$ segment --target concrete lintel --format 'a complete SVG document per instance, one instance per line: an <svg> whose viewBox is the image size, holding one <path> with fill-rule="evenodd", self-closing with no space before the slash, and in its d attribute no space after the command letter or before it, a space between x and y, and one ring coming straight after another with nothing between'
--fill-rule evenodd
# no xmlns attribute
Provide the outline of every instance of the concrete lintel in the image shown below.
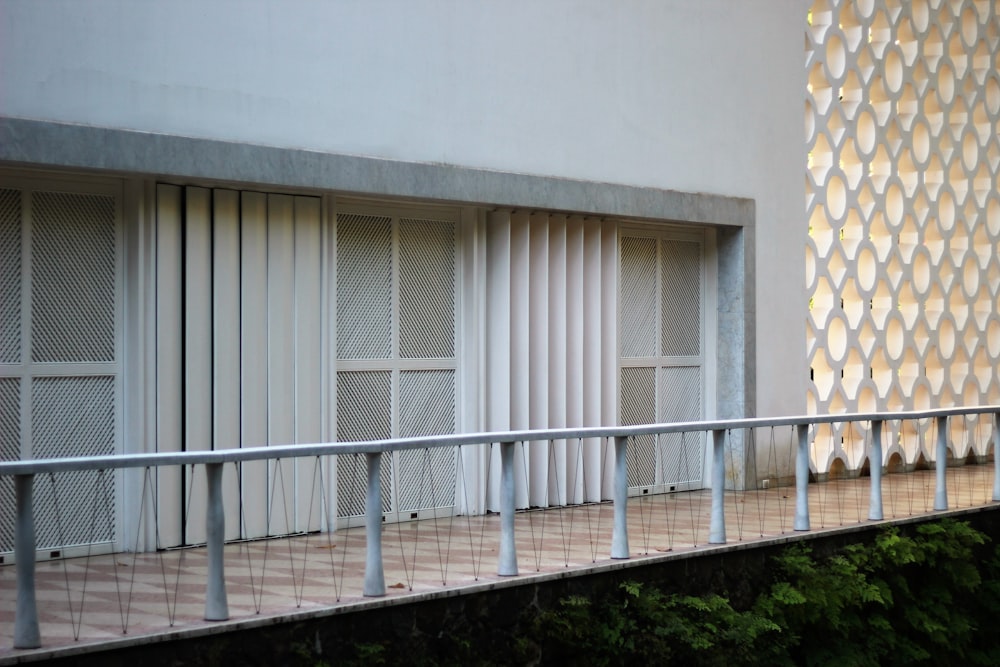
<svg viewBox="0 0 1000 667"><path fill-rule="evenodd" d="M753 226L756 205L752 199L507 172L443 164L420 163L173 135L0 116L0 163L34 167L97 170L122 174L137 174L168 179L188 179L322 190L368 196L410 198L491 206L527 207L598 215L742 227Z"/></svg>

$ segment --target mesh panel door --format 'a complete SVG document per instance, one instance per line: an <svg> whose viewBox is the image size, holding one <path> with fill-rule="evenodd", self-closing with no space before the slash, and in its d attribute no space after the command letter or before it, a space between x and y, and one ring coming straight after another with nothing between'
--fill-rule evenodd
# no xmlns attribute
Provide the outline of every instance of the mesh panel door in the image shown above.
<svg viewBox="0 0 1000 667"><path fill-rule="evenodd" d="M32 413L33 455L38 458L105 456L113 454L115 447L115 377L57 377L35 378L32 383ZM79 471L35 478L35 492L39 500L36 510L37 545L40 549L114 541L115 536L114 512L115 500L114 474L110 472Z"/></svg>
<svg viewBox="0 0 1000 667"><path fill-rule="evenodd" d="M9 189L0 189L0 363L7 364L18 363L21 359L21 293L22 287L21 276L22 272L21 259L22 248L21 241L22 232L21 217L21 191Z"/></svg>
<svg viewBox="0 0 1000 667"><path fill-rule="evenodd" d="M655 421L655 368L622 368L621 373L621 421L623 425L647 424ZM646 487L655 484L656 456L655 437L651 435L643 435L632 439L626 451L627 458L626 462L628 483L629 487Z"/></svg>
<svg viewBox="0 0 1000 667"><path fill-rule="evenodd" d="M337 359L386 359L392 356L392 218L355 215L337 215Z"/></svg>
<svg viewBox="0 0 1000 667"><path fill-rule="evenodd" d="M8 461L20 459L21 404L20 378L0 378L0 460ZM14 551L14 513L15 501L12 476L2 476L0 480L0 507L5 508L0 514L0 553Z"/></svg>
<svg viewBox="0 0 1000 667"><path fill-rule="evenodd" d="M403 371L400 376L400 437L412 437L452 433L455 429L455 393L454 370L430 370L426 371ZM398 500L400 511L409 512L426 508L451 507L455 499L456 465L454 448L432 448L425 451L408 451L399 453L399 479Z"/></svg>
<svg viewBox="0 0 1000 667"><path fill-rule="evenodd" d="M701 354L701 245L694 242L663 240L662 244L661 297L661 339L662 355L667 357L688 356L697 356Z"/></svg>
<svg viewBox="0 0 1000 667"><path fill-rule="evenodd" d="M705 441L704 433L668 434L660 436L659 463L661 483L671 486L700 484L702 479L703 448ZM661 369L660 419L665 422L696 421L702 418L701 393L701 369L697 367L669 367Z"/></svg>
<svg viewBox="0 0 1000 667"><path fill-rule="evenodd" d="M33 210L31 308L32 359L39 362L107 362L115 360L116 257L114 199L108 196L39 192L32 196Z"/></svg>
<svg viewBox="0 0 1000 667"><path fill-rule="evenodd" d="M346 371L337 373L337 440L346 441L388 439L391 435L391 371ZM340 456L337 465L337 511L339 517L359 516L365 513L367 466L364 456ZM380 473L383 513L390 510L391 474L390 461L383 457Z"/></svg>
<svg viewBox="0 0 1000 667"><path fill-rule="evenodd" d="M91 192L48 191L28 185L21 189L0 187L0 459L103 456L116 453L119 423L119 376L118 345L120 289L120 248L116 195ZM114 473L76 472L39 476L34 480L37 548L48 550L116 541L116 486ZM12 511L0 518L0 551L12 550ZM12 483L9 478L0 481L0 507L14 507Z"/></svg>
<svg viewBox="0 0 1000 667"><path fill-rule="evenodd" d="M399 263L400 357L406 359L441 359L454 357L455 245L455 231L453 223L407 219L400 220Z"/></svg>
<svg viewBox="0 0 1000 667"><path fill-rule="evenodd" d="M656 355L655 334L657 311L656 292L657 260L655 239L624 237L621 243L621 292L620 307L622 316L620 337L622 357L651 357Z"/></svg>

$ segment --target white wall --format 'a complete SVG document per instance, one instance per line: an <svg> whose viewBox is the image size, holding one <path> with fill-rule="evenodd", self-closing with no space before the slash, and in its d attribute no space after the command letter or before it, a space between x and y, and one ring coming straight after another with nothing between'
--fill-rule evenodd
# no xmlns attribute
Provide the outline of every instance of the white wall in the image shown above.
<svg viewBox="0 0 1000 667"><path fill-rule="evenodd" d="M758 413L803 413L808 375L805 360L804 216L803 47L806 6L795 0L669 0L509 2L447 0L363 2L253 2L189 0L157 3L128 0L1 0L0 5L0 114L424 162L431 162L753 198L757 201Z"/></svg>

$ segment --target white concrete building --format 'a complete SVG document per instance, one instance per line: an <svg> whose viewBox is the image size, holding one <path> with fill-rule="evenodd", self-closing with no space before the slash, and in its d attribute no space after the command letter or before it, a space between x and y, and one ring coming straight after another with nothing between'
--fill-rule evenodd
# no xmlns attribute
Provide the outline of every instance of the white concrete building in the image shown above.
<svg viewBox="0 0 1000 667"><path fill-rule="evenodd" d="M803 33L808 32L807 63L828 62L837 50L815 30L823 11L795 2L419 2L35 2L4 0L0 4L0 317L0 444L4 458L241 447L438 433L793 414L847 406L816 398L819 339L816 266L826 261L807 232L816 226L816 146L829 104L802 126L803 99L818 109L816 73L803 65ZM607 453L596 442L525 448L518 488L520 506L557 505L605 498ZM431 467L442 483L431 498L418 491L425 464L404 455L387 467L385 508L410 513L483 511L492 504L488 461L438 458ZM631 449L630 484L639 492L704 486L705 443L641 443ZM204 539L183 518L201 487L181 475L157 480L164 544L186 544ZM276 472L259 469L234 477L228 492L246 508L231 537L261 536ZM287 530L318 527L308 472L288 463L280 490L298 510ZM325 483L342 522L361 512L357 469L328 466ZM134 511L135 481L107 479L116 506L102 539L113 544ZM987 3L970 3L978 21L996 63L996 13ZM994 142L975 155L985 166L993 211L997 177ZM987 120L996 135L995 69L985 82ZM738 485L754 465L737 454L732 475ZM9 521L2 512L0 550L9 548ZM993 306L989 327L996 327L996 286L986 269ZM999 231L990 224L985 239L995 248ZM833 176L822 181L828 194L840 186ZM841 85L828 64L821 77ZM875 25L880 8L858 20Z"/></svg>

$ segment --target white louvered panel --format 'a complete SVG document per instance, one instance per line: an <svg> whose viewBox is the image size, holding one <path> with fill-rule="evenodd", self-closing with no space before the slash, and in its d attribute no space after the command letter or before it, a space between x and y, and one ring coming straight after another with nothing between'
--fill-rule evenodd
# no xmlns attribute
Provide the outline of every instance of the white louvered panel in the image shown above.
<svg viewBox="0 0 1000 667"><path fill-rule="evenodd" d="M455 429L455 373L451 370L430 370L426 371L404 371L400 373L399 437L413 437L453 433ZM453 448L433 448L426 452L422 450L401 452L399 456L397 501L401 511L408 512L419 509L453 506L455 499L455 485L456 467L455 454Z"/></svg>
<svg viewBox="0 0 1000 667"><path fill-rule="evenodd" d="M544 213L535 213L530 216L529 263L528 275L530 283L528 290L530 327L529 331L528 370L529 418L529 429L544 429L550 427L548 411L549 337L549 215ZM549 443L545 441L536 441L529 444L529 460L530 484L529 505L536 507L543 507L551 504L547 479L549 471Z"/></svg>
<svg viewBox="0 0 1000 667"><path fill-rule="evenodd" d="M571 215L567 220L567 248L566 309L567 333L565 347L567 360L566 397L566 415L568 427L578 427L583 425L584 398L583 389L584 340L583 335L585 326L583 305L584 297L584 241L583 218ZM565 477L569 493L568 499L571 504L584 502L583 453L582 443L568 442L567 467Z"/></svg>
<svg viewBox="0 0 1000 667"><path fill-rule="evenodd" d="M701 245L695 242L672 240L662 240L661 245L662 250L661 271L662 280L661 299L661 348L663 356L697 356L701 354Z"/></svg>
<svg viewBox="0 0 1000 667"><path fill-rule="evenodd" d="M388 371L342 371L337 373L337 441L388 439L392 434L392 373ZM359 470L354 466L345 464L345 457L341 457L337 467L337 495L338 517L363 515L365 503L365 468L363 459ZM390 511L391 463L383 457L381 472L383 511Z"/></svg>
<svg viewBox="0 0 1000 667"><path fill-rule="evenodd" d="M566 426L566 395L567 357L565 353L566 330L566 292L567 288L566 251L566 215L551 215L549 219L548 296L547 304L548 316L548 419L552 429ZM549 497L552 504L565 505L568 501L568 492L566 480L567 460L567 445L565 440L558 440L551 443L553 449L548 482Z"/></svg>
<svg viewBox="0 0 1000 667"><path fill-rule="evenodd" d="M239 448L240 444L240 246L239 193L231 190L214 190L213 195L212 256L212 288L213 392L213 449ZM230 464L223 472L223 501L227 508L240 507L239 478ZM240 521L228 520L226 524L226 540L233 540L241 537L242 527Z"/></svg>
<svg viewBox="0 0 1000 667"><path fill-rule="evenodd" d="M510 292L508 298L510 305L510 359L518 367L510 372L510 410L509 425L512 430L527 429L529 424L530 398L530 356L529 352L530 324L530 308L529 215L524 212L515 212L510 215ZM525 508L529 506L528 483L532 473L529 467L530 456L525 451L531 443L516 445L514 453L515 504L517 508Z"/></svg>
<svg viewBox="0 0 1000 667"><path fill-rule="evenodd" d="M701 369L697 367L668 367L660 369L660 410L659 421L668 422L696 421L702 418L702 404ZM662 483L672 485L701 483L702 477L702 456L704 441L704 433L687 434L683 437L679 434L671 434L660 437Z"/></svg>
<svg viewBox="0 0 1000 667"><path fill-rule="evenodd" d="M22 247L22 192L12 189L0 189L0 363L19 363L22 359L21 351Z"/></svg>
<svg viewBox="0 0 1000 667"><path fill-rule="evenodd" d="M244 191L241 196L241 379L241 447L264 446L268 444L268 348L267 225L267 195ZM248 462L241 465L241 489L245 538L263 537L267 534L268 490L268 470L265 462Z"/></svg>
<svg viewBox="0 0 1000 667"><path fill-rule="evenodd" d="M500 432L510 430L511 367L510 345L511 309L509 300L511 279L510 270L510 215L508 211L495 211L488 214L487 225L486 289L485 363L487 380L484 384L485 402L484 422L487 430ZM499 507L499 474L491 474L488 479L487 508L496 511ZM491 470L500 470L499 448L493 448L487 467Z"/></svg>
<svg viewBox="0 0 1000 667"><path fill-rule="evenodd" d="M601 426L601 394L606 381L601 375L602 326L601 281L601 221L592 217L583 221L583 299L582 306L583 320L582 397L583 403L582 426ZM600 502L602 493L602 471L602 446L599 438L591 438L584 441L584 464L586 468L584 500L588 502Z"/></svg>
<svg viewBox="0 0 1000 667"><path fill-rule="evenodd" d="M295 442L296 393L295 388L295 294L294 200L292 196L269 194L267 198L267 361L268 445L287 445ZM288 534L294 530L295 514L295 470L293 460L288 459L269 462L269 503L271 513L269 535Z"/></svg>
<svg viewBox="0 0 1000 667"><path fill-rule="evenodd" d="M618 423L618 384L620 376L618 368L618 259L617 224L613 221L602 221L601 268L602 309L601 314L601 363L602 367L601 418L601 425L612 425ZM614 491L614 475L608 473L604 478L604 498L613 497ZM614 470L614 447L608 447L603 465L604 470Z"/></svg>
<svg viewBox="0 0 1000 667"><path fill-rule="evenodd" d="M322 334L324 327L322 300L322 243L320 198L299 196L294 199L295 237L294 281L295 285L295 443L311 443L323 441L323 363ZM320 486L322 480L315 468L315 460L295 459L297 530L320 530L322 520Z"/></svg>
<svg viewBox="0 0 1000 667"><path fill-rule="evenodd" d="M20 458L21 427L21 378L0 378L0 461L12 461ZM13 552L14 542L15 499L13 485L13 476L2 476L0 480L0 507L9 509L0 513L0 553Z"/></svg>
<svg viewBox="0 0 1000 667"><path fill-rule="evenodd" d="M188 451L212 450L212 322L211 191L204 188L187 187L184 194L183 273L183 323L184 347L183 374L184 449ZM193 470L189 467L184 471L184 504L189 509L184 534L184 544L200 544L206 541L204 521L198 520L204 515L207 501L204 466L195 466Z"/></svg>
<svg viewBox="0 0 1000 667"><path fill-rule="evenodd" d="M115 378L111 376L92 376L88 377L52 377L34 378L31 383L33 456L38 458L107 456L114 453L116 413L115 394ZM41 549L113 541L115 537L115 473L108 471L101 477L91 471L56 474L54 478L54 497L48 476L36 478L35 489L41 501L36 509L37 546Z"/></svg>
<svg viewBox="0 0 1000 667"><path fill-rule="evenodd" d="M115 360L116 262L117 247L114 198L110 196L70 193L36 192L32 194L31 309L32 360L39 362L110 362Z"/></svg>
<svg viewBox="0 0 1000 667"><path fill-rule="evenodd" d="M388 217L357 215L337 215L337 358L342 359L389 359L392 355L392 220Z"/></svg>
<svg viewBox="0 0 1000 667"><path fill-rule="evenodd" d="M621 284L620 291L622 319L620 329L621 356L626 358L655 356L656 352L656 341L655 337L657 313L656 290L657 271L656 240L648 238L624 237L621 241Z"/></svg>
<svg viewBox="0 0 1000 667"><path fill-rule="evenodd" d="M621 368L621 409L621 425L647 424L656 422L655 368ZM656 454L655 435L643 435L634 438L630 441L627 451L627 475L629 487L651 487L656 481Z"/></svg>
<svg viewBox="0 0 1000 667"><path fill-rule="evenodd" d="M404 218L399 221L399 349L401 358L454 358L455 352L455 223Z"/></svg>
<svg viewBox="0 0 1000 667"><path fill-rule="evenodd" d="M181 187L158 184L156 210L156 355L156 451L161 452L181 452L183 439L182 426L183 395L182 376L183 363L182 342L182 228ZM159 513L159 546L169 547L182 545L183 482L180 468L175 466L157 467L157 505Z"/></svg>

